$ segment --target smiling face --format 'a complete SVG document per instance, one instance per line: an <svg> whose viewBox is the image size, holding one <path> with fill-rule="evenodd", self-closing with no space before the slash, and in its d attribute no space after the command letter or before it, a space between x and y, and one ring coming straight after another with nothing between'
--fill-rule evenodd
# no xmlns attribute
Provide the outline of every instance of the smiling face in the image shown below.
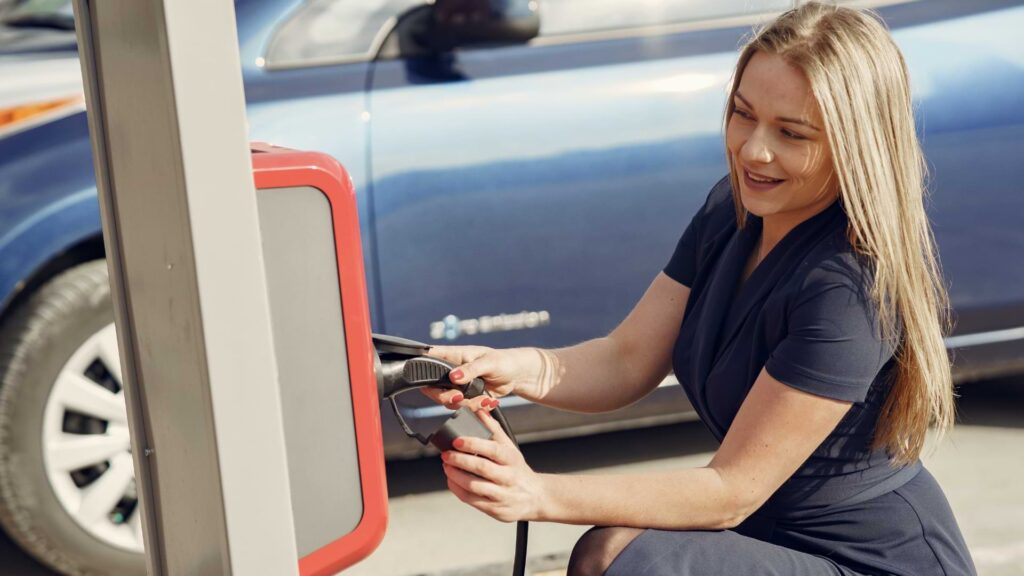
<svg viewBox="0 0 1024 576"><path fill-rule="evenodd" d="M829 206L838 194L831 155L820 111L809 84L801 71L774 54L757 52L750 59L742 74L733 102L734 110L727 122L726 144L739 185L740 198L747 211L763 218L767 230L770 222L787 230ZM766 185L753 180L773 180Z"/></svg>

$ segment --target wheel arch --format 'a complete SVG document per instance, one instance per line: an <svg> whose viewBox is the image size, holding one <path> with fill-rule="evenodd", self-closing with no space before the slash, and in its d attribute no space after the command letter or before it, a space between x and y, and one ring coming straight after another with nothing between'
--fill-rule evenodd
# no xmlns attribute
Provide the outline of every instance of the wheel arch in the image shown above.
<svg viewBox="0 0 1024 576"><path fill-rule="evenodd" d="M0 296L0 326L4 323L9 315L41 286L64 271L88 261L105 258L105 249L99 220L98 205L94 189L88 195L79 194L41 210L31 219L0 241Z"/></svg>

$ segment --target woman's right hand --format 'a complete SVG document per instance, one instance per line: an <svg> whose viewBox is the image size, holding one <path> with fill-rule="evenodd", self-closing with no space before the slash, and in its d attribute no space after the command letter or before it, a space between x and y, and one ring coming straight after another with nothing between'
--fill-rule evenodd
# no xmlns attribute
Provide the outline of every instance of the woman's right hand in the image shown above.
<svg viewBox="0 0 1024 576"><path fill-rule="evenodd" d="M484 381L486 390L494 397L499 398L534 385L540 371L541 355L538 350L530 348L496 349L481 346L432 346L426 354L438 358L456 366L449 375L449 379L455 384L466 385L478 377ZM465 406L474 410L492 408L498 405L497 400L492 400L485 394L467 401L459 389L443 390L432 388L421 388L422 392L439 403L454 409Z"/></svg>

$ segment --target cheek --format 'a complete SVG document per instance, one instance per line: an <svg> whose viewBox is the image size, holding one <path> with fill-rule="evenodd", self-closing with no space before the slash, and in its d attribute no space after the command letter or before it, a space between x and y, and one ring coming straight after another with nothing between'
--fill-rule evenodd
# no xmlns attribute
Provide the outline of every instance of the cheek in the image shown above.
<svg viewBox="0 0 1024 576"><path fill-rule="evenodd" d="M818 145L814 147L809 147L802 151L800 155L800 164L805 179L812 181L816 181L822 179L826 179L832 168L830 159L824 149Z"/></svg>
<svg viewBox="0 0 1024 576"><path fill-rule="evenodd" d="M816 157L812 150L807 145L795 145L791 143L786 143L787 145L780 147L776 155L776 159L783 170L795 181L804 181L813 180L821 167L820 158Z"/></svg>
<svg viewBox="0 0 1024 576"><path fill-rule="evenodd" d="M734 155L738 155L746 139L745 131L742 127L738 126L736 122L729 122L726 131L726 145L728 150Z"/></svg>

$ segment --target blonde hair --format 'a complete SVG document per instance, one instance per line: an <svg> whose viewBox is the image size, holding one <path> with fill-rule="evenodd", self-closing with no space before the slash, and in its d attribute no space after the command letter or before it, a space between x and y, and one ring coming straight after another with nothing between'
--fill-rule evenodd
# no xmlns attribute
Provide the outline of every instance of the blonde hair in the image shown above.
<svg viewBox="0 0 1024 576"><path fill-rule="evenodd" d="M902 55L879 16L868 10L857 10L810 1L783 14L757 31L741 52L726 107L726 126L733 113L733 100L745 67L757 51L775 55L803 72L820 107L840 190L840 201L849 219L847 235L858 256L870 264L874 279L870 294L878 307L883 338L897 339L895 356L898 366L875 430L874 447L886 447L895 465L909 463L920 457L929 423L934 424L940 436L952 426L955 414L950 363L942 337L950 328L949 304L938 263L935 244L924 208L926 167L916 134L907 69ZM739 184L736 170L729 155L730 173L741 226L746 216L738 196Z"/></svg>

